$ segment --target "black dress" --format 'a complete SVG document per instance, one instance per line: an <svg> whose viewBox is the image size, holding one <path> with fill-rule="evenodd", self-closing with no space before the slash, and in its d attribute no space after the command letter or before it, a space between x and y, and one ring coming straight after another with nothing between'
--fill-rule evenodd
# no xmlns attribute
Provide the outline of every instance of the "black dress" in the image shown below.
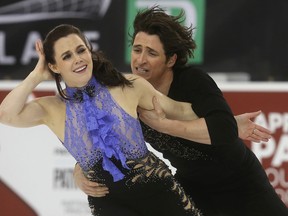
<svg viewBox="0 0 288 216"><path fill-rule="evenodd" d="M168 96L176 100L191 103L194 111L200 117L204 117L207 125L211 140L212 145L207 145L186 140L159 133L143 124L144 136L146 141L163 154L177 170L175 176L186 192L192 196L196 204L206 216L224 216L283 216L287 216L288 212L286 207L272 187L262 166L254 154L244 143L238 136L237 124L234 118L231 110L224 98L222 93L214 81L209 75L198 69L191 67L187 67L181 70L174 71L174 78L170 88Z"/></svg>

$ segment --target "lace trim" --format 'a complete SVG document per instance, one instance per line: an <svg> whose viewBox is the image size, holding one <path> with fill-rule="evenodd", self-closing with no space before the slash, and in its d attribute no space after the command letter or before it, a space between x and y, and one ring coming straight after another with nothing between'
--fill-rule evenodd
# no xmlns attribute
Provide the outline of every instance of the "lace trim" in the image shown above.
<svg viewBox="0 0 288 216"><path fill-rule="evenodd" d="M136 184L146 184L150 182L162 180L160 181L167 185L169 189L178 196L180 197L180 201L183 207L189 215L198 216L202 216L201 211L197 208L196 208L194 203L190 196L186 194L184 190L180 184L176 181L167 165L161 160L157 157L151 152L147 156L141 159L135 160L128 160L127 164L131 169L128 171L124 180L125 181L125 185L129 188ZM98 182L99 183L105 184L105 179L101 178L101 174L97 171L97 167L96 170L86 173L86 176L89 180ZM96 210L92 205L90 207L95 211L93 211L96 215Z"/></svg>
<svg viewBox="0 0 288 216"><path fill-rule="evenodd" d="M128 160L127 165L131 168L129 172L129 176L132 175L132 177L126 181L126 185L129 187L137 183L146 183L155 179L163 179L164 182L168 182L170 186L170 189L180 197L183 206L185 210L192 213L196 216L201 216L202 214L199 209L196 208L194 203L190 197L190 196L186 194L184 190L178 182L174 178L170 170L166 164L152 153L150 152L148 156L140 160Z"/></svg>

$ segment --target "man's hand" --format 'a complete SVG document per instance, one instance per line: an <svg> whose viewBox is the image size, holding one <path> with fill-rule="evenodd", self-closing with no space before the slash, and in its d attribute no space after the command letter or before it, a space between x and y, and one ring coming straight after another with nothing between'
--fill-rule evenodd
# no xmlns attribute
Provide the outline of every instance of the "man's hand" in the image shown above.
<svg viewBox="0 0 288 216"><path fill-rule="evenodd" d="M152 128L160 132L164 132L162 131L166 129L162 128L165 127L165 123L162 122L165 121L166 117L166 115L162 109L160 104L156 97L153 97L152 103L153 102L154 109L150 110L146 110L139 107L138 106L137 112L139 113L139 117L141 121L148 125Z"/></svg>
<svg viewBox="0 0 288 216"><path fill-rule="evenodd" d="M109 192L107 187L104 185L100 184L96 182L91 181L85 177L83 173L81 168L78 163L75 166L73 176L74 176L74 180L77 186L86 194L93 197L102 197L106 196Z"/></svg>
<svg viewBox="0 0 288 216"><path fill-rule="evenodd" d="M259 125L254 123L251 119L253 119L258 116L261 112L262 111L258 111L256 112L246 113L235 116L236 121L237 121L239 137L244 140L247 140L255 142L259 142L263 141L264 142L268 142L271 137L272 132L269 130Z"/></svg>

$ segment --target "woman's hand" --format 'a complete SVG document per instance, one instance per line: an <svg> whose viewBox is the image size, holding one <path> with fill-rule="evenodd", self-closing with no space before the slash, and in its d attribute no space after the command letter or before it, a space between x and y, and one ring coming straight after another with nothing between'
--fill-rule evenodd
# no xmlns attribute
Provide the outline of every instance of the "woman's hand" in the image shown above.
<svg viewBox="0 0 288 216"><path fill-rule="evenodd" d="M41 79L41 81L49 80L53 80L53 77L48 67L47 63L45 59L44 51L43 50L43 46L41 40L37 40L35 43L35 48L39 58L37 63L34 69L31 73L32 73L37 76L39 76L39 79Z"/></svg>

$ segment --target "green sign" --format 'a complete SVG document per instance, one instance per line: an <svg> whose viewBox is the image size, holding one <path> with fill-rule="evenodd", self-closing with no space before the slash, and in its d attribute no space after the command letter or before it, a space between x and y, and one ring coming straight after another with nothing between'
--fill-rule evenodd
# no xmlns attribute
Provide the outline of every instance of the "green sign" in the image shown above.
<svg viewBox="0 0 288 216"><path fill-rule="evenodd" d="M198 64L203 63L203 58L204 46L203 42L204 38L204 29L205 7L205 0L157 0L159 1L153 0L127 0L126 32L125 30L126 37L125 44L125 62L130 65L130 60L131 48L129 40L130 40L129 36L127 35L128 31L131 36L134 30L133 27L133 22L138 10L142 10L153 6L158 5L163 9L169 14L174 16L178 15L183 9L185 13L185 20L182 24L189 27L192 23L193 31L193 37L196 43L197 47L194 53L194 58L189 59L189 63Z"/></svg>

